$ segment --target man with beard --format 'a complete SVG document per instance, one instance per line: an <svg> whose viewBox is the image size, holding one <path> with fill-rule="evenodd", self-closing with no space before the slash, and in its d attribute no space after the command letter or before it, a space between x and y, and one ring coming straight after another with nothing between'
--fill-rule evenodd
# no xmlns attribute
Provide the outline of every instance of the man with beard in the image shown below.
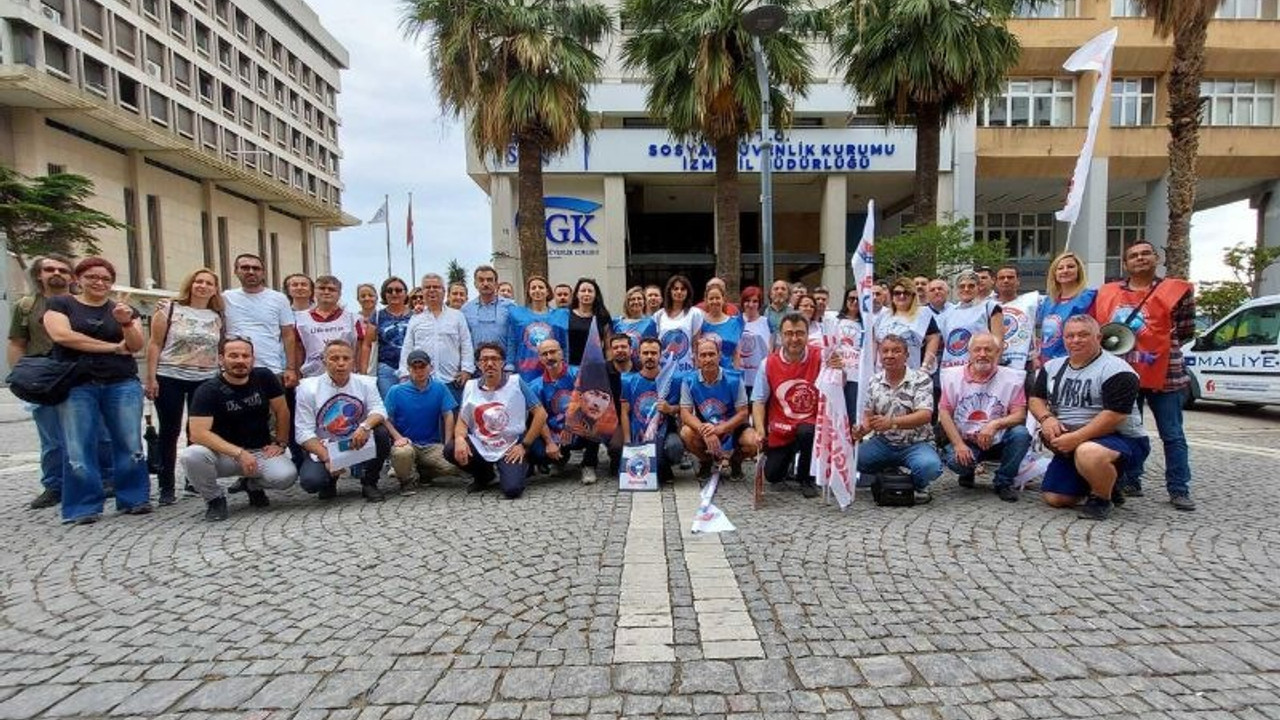
<svg viewBox="0 0 1280 720"><path fill-rule="evenodd" d="M555 306L558 308L563 308L567 309L571 307L573 296L573 286L564 283L556 285L553 289L553 296L555 300Z"/></svg>
<svg viewBox="0 0 1280 720"><path fill-rule="evenodd" d="M764 476L771 484L785 480L788 467L799 454L798 476L804 498L817 497L818 491L810 469L814 440L818 394L815 382L821 369L821 354L808 346L809 323L801 314L792 312L785 316L781 323L781 349L769 356L761 366L753 386L752 403L755 428L763 428L765 454Z"/></svg>
<svg viewBox="0 0 1280 720"><path fill-rule="evenodd" d="M776 334L779 330L782 317L793 309L789 301L791 289L787 281L779 279L774 282L769 290L769 303L763 311L768 320L771 333Z"/></svg>
<svg viewBox="0 0 1280 720"><path fill-rule="evenodd" d="M1000 341L989 332L980 332L970 340L968 361L965 366L941 370L941 398L938 416L940 424L950 442L945 459L947 466L958 474L960 487L974 488L975 466L983 460L997 459L1001 462L994 476L994 490L1004 502L1016 502L1019 495L1013 484L1032 440L1024 424L1026 417L1025 373L1021 368L1001 367L996 362L1000 352Z"/></svg>
<svg viewBox="0 0 1280 720"><path fill-rule="evenodd" d="M475 359L481 375L467 382L463 391L458 421L445 448L445 457L474 478L467 492L481 492L497 478L502 493L509 499L518 499L525 490L528 472L527 455L546 424L547 414L537 397L519 375L505 372L505 346L497 343L482 343L476 348Z"/></svg>
<svg viewBox="0 0 1280 720"><path fill-rule="evenodd" d="M225 338L219 344L220 375L201 384L193 396L189 420L190 445L179 456L187 479L206 502L205 521L227 520L228 509L225 491L216 480L221 477L241 476L244 482L250 506L265 507L270 504L264 488L286 489L297 480L297 471L286 451L290 420L281 383L269 369L255 367L253 343L243 338Z"/></svg>
<svg viewBox="0 0 1280 720"><path fill-rule="evenodd" d="M555 463L562 468L566 466L572 450L582 450L581 483L587 485L597 482L598 453L599 443L574 436L565 429L566 416L578 375L578 369L565 363L562 347L556 339L548 339L539 344L538 350L544 373L530 384L530 388L546 412L546 422L541 432L541 442L532 449L532 459L535 464Z"/></svg>
<svg viewBox="0 0 1280 720"><path fill-rule="evenodd" d="M1035 318L1040 299L1039 293L1034 291L1019 295L1020 279L1018 267L1012 264L1006 264L999 267L995 275L996 301L1000 306L1004 327L1003 342L1005 346L999 363L1023 371L1029 386L1034 377L1033 347Z"/></svg>
<svg viewBox="0 0 1280 720"><path fill-rule="evenodd" d="M649 285L644 288L645 306L644 314L651 316L663 307L663 293L662 288L656 285Z"/></svg>
<svg viewBox="0 0 1280 720"><path fill-rule="evenodd" d="M660 396L657 379L660 372L661 342L658 338L643 338L639 345L640 366L639 371L623 376L622 417L627 418L628 442L635 444L651 441L657 443L659 480L666 483L674 480L672 465L679 463L684 453L684 445L678 432L674 431L671 420L679 417L680 380L673 377L665 394ZM651 421L655 423L653 437L645 437Z"/></svg>

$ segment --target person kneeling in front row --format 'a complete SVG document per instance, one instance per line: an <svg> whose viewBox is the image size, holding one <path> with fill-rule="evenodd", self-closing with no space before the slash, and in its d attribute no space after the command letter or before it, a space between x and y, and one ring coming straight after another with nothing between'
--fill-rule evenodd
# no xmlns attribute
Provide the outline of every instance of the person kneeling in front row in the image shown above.
<svg viewBox="0 0 1280 720"><path fill-rule="evenodd" d="M1042 498L1053 507L1072 507L1084 500L1078 515L1085 519L1102 520L1108 518L1114 505L1123 503L1123 495L1117 491L1117 477L1130 465L1143 463L1151 448L1136 404L1140 378L1125 360L1102 351L1100 326L1090 315L1072 315L1063 325L1062 334L1068 357L1052 359L1038 374L1028 407L1041 426L1041 436L1054 455L1041 484Z"/></svg>
<svg viewBox="0 0 1280 720"><path fill-rule="evenodd" d="M331 451L343 440L351 451L359 450L369 441L375 442L375 457L361 464L361 493L367 502L383 502L384 496L377 486L382 467L390 454L391 439L383 423L387 413L373 377L353 373L355 354L351 344L344 340L330 340L323 350L324 374L305 379L298 385L295 426L295 437L306 453L299 472L299 483L304 490L323 500L336 498L337 471L331 466Z"/></svg>
<svg viewBox="0 0 1280 720"><path fill-rule="evenodd" d="M445 457L474 478L467 492L480 492L496 478L503 493L509 500L519 498L525 490L528 472L527 455L546 423L546 410L519 374L509 374L504 371L505 349L497 342L482 342L476 348L475 359L480 375L466 382L463 388L459 416L453 435L445 447Z"/></svg>
<svg viewBox="0 0 1280 720"><path fill-rule="evenodd" d="M914 482L916 504L925 504L933 499L927 488L942 473L942 464L935 447L931 419L933 404L932 382L928 374L907 367L907 344L901 337L890 333L879 340L879 359L882 370L873 377L866 389L860 388L867 396L864 422L851 430L854 441L862 443L858 451L858 470L865 474L907 467Z"/></svg>
<svg viewBox="0 0 1280 720"><path fill-rule="evenodd" d="M187 479L207 504L205 516L206 521L220 521L228 518L226 493L216 480L221 477L241 476L252 507L264 507L270 504L264 488L287 489L297 480L297 471L286 451L290 418L281 381L268 369L254 367L254 347L248 339L234 337L223 339L219 344L220 375L201 384L193 394L188 429L191 444L179 456ZM271 415L275 424L273 433Z"/></svg>

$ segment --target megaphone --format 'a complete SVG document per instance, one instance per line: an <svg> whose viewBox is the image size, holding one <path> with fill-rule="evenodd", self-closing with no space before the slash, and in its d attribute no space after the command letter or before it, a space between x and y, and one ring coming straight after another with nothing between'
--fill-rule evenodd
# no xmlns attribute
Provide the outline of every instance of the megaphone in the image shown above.
<svg viewBox="0 0 1280 720"><path fill-rule="evenodd" d="M1107 352L1114 355L1125 355L1135 346L1136 340L1135 334L1132 329L1123 323L1114 322L1104 325L1101 329L1101 347Z"/></svg>

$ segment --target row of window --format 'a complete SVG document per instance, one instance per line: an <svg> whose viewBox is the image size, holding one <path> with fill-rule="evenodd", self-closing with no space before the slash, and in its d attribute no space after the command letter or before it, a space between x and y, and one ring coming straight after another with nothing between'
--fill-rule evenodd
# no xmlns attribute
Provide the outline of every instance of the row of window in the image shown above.
<svg viewBox="0 0 1280 720"><path fill-rule="evenodd" d="M141 54L138 43L138 30L124 17L108 12L95 0L42 0L45 8L52 8L51 2L67 8L67 3L76 3L78 11L75 19L81 35L133 64L141 60L143 69L154 80L167 83L184 93L194 94L211 109L219 95L224 101L220 110L234 121L239 102L226 96L236 84L199 67L192 59L168 47L158 38L142 32ZM236 51L228 38L216 36L218 64L229 76L237 76L243 85L256 88L265 105L268 100L330 142L336 151L337 133L337 118L304 97L266 67L255 64L249 54ZM302 68L304 85L318 89L328 107L333 108L333 89L312 74L310 68ZM210 54L207 26L195 21L195 53L208 58ZM175 4L168 6L169 18L185 17L185 11ZM290 77L297 77L297 57L289 53ZM249 126L258 121L252 113L238 119ZM160 18L149 11L144 0L143 13L158 24ZM54 19L65 26L73 20L57 11L58 17ZM258 28L257 33L265 48L267 41L265 31ZM270 39L272 48L281 48L278 41ZM185 33L172 32L185 40ZM201 40L201 27L205 32L205 40ZM271 123L266 123L267 133L271 131ZM243 17L243 13L236 9L237 17ZM183 19L181 27L185 28L187 21ZM312 158L321 165L323 160Z"/></svg>
<svg viewBox="0 0 1280 720"><path fill-rule="evenodd" d="M988 127L1067 127L1075 125L1076 80L1072 78L1021 78L1009 80L1005 93L982 104L978 112L978 125ZM1251 126L1270 127L1280 125L1280 115L1277 111L1277 81L1273 79L1213 79L1202 82L1202 95L1205 99L1203 123L1210 126ZM1112 80L1111 125L1115 127L1149 126L1155 124L1156 79L1152 77L1122 78Z"/></svg>
<svg viewBox="0 0 1280 720"><path fill-rule="evenodd" d="M1055 241L1056 222L1053 213L976 213L974 223L974 239L1003 242L1010 260L1049 260L1061 251L1061 245ZM1117 274L1124 248L1145 236L1145 212L1107 212L1107 257L1108 277Z"/></svg>
<svg viewBox="0 0 1280 720"><path fill-rule="evenodd" d="M1216 19L1261 20L1273 20L1280 19L1278 0L1222 0L1215 15ZM1042 0L1037 3L1027 2L1016 9L1016 16L1024 18L1071 18L1080 17L1081 0ZM1144 17L1144 13L1140 3L1135 0L1111 0L1111 17L1122 18Z"/></svg>

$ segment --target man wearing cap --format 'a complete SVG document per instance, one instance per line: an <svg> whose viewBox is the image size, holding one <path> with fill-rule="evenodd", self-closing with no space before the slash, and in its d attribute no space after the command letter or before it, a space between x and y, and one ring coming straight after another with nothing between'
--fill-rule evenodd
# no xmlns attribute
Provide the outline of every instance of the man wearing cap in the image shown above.
<svg viewBox="0 0 1280 720"><path fill-rule="evenodd" d="M452 437L457 403L443 384L432 378L431 358L424 350L413 350L406 357L409 374L408 381L392 387L385 400L387 415L387 429L392 440L390 462L400 482L402 494L409 495L415 493L421 481L452 474L453 466L444 458L443 438Z"/></svg>

